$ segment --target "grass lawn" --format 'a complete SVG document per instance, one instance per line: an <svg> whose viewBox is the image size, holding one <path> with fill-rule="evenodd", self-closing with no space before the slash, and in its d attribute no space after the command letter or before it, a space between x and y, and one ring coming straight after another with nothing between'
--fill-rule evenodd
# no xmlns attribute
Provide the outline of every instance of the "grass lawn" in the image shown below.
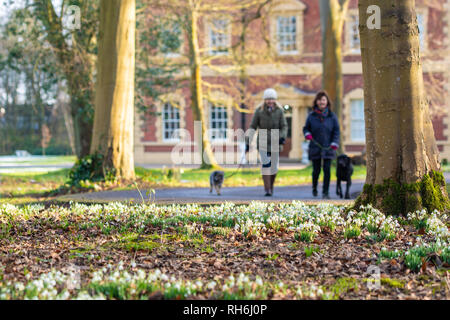
<svg viewBox="0 0 450 320"><path fill-rule="evenodd" d="M0 203L26 203L46 200L45 193L57 188L66 182L70 169L61 169L63 170L54 171L46 173L22 172L18 174L0 174Z"/></svg>
<svg viewBox="0 0 450 320"><path fill-rule="evenodd" d="M104 205L83 205L77 204L58 206L33 205L20 207L0 203L0 299L173 299L436 299L449 299L450 258L448 217L441 215L420 215L401 220L385 216L380 212L370 208L348 214L341 207L329 205L307 206L299 202L291 204L254 203L243 206L227 205L204 207L195 205L183 206L126 205L115 203ZM379 277L375 278L366 272L375 268Z"/></svg>

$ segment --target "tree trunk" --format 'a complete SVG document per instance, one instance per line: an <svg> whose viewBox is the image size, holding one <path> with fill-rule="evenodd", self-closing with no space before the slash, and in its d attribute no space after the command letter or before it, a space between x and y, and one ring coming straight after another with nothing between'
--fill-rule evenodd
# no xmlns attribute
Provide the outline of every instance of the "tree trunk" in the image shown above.
<svg viewBox="0 0 450 320"><path fill-rule="evenodd" d="M211 146L208 134L208 122L205 116L203 96L201 69L201 63L200 52L198 42L198 28L197 30L198 19L197 12L192 9L190 20L190 30L189 39L191 80L190 82L191 100L191 105L193 112L195 121L201 121L202 133L202 146L199 146L202 161L201 168L208 169L210 168L219 167L214 156Z"/></svg>
<svg viewBox="0 0 450 320"><path fill-rule="evenodd" d="M95 106L94 126L91 153L98 153L104 155L104 167L114 173L117 177L125 179L135 179L134 166L133 134L134 100L135 53L135 35L136 15L135 0L101 0L100 15L100 35L98 59L97 88Z"/></svg>
<svg viewBox="0 0 450 320"><path fill-rule="evenodd" d="M322 53L323 77L322 82L324 90L327 91L332 104L332 110L336 115L340 124L342 120L343 79L342 72L342 35L345 18L348 6L348 0L320 0L321 29L322 33ZM339 152L343 151L342 143L339 143Z"/></svg>
<svg viewBox="0 0 450 320"><path fill-rule="evenodd" d="M418 27L414 0L397 0L376 3L381 9L381 29L369 29L367 23L369 16L366 9L374 3L370 0L359 0L360 20L360 31L364 81L367 157L368 162L366 183L363 192L357 200L355 207L369 203L389 214L399 215L424 208L443 210L449 205L444 176L440 172L439 154L429 113L429 107L424 92L422 68L420 59Z"/></svg>

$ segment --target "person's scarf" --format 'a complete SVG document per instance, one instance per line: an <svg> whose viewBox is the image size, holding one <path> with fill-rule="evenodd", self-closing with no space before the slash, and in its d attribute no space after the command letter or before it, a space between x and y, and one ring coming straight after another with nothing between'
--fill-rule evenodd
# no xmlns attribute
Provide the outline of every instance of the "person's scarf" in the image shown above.
<svg viewBox="0 0 450 320"><path fill-rule="evenodd" d="M274 107L270 107L266 104L264 104L266 111L271 112L275 109Z"/></svg>
<svg viewBox="0 0 450 320"><path fill-rule="evenodd" d="M327 117L329 113L329 109L328 106L325 110L321 111L318 107L314 107L314 112L318 115L321 122L323 122L325 117Z"/></svg>

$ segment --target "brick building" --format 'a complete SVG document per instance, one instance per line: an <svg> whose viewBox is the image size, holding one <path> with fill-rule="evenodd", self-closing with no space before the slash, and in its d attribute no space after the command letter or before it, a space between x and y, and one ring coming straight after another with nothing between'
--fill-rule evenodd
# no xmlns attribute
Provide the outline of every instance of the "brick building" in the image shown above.
<svg viewBox="0 0 450 320"><path fill-rule="evenodd" d="M248 36L250 45L257 46L264 44L264 35L268 38L272 45L274 56L270 61L261 55L254 57L246 70L248 80L245 87L248 109L253 110L262 100L263 91L269 87L275 88L279 96L279 101L286 109L289 127L289 138L281 156L299 160L302 156L301 144L304 140L302 130L315 93L321 89L321 37L318 0L276 0L267 15L267 23L258 20L248 29L254 32ZM416 0L424 75L427 91L430 100L436 139L442 157L450 160L450 1ZM166 96L167 103L157 105L159 116L147 116L144 121L136 111L135 140L135 161L140 164L149 163L172 164L171 153L175 145L179 144L179 138L174 132L179 128L187 130L193 138L195 132L188 85ZM362 69L359 44L357 0L351 0L344 28L343 45L343 62L344 102L341 123L344 148L347 154L358 154L364 149L365 141ZM242 113L235 106L239 98L226 90L215 90L211 92L221 103L204 102L210 129L212 127L211 140L214 149L222 150L224 145L237 152L237 142L227 130L248 128L252 114ZM215 46L208 54L221 56L214 62L222 67L230 64L228 48L234 40L233 26L226 17L204 17L200 24L200 45L204 48ZM214 84L235 84L240 80L237 73L220 74L210 67L204 66L202 73L204 80ZM181 50L188 50L185 40Z"/></svg>

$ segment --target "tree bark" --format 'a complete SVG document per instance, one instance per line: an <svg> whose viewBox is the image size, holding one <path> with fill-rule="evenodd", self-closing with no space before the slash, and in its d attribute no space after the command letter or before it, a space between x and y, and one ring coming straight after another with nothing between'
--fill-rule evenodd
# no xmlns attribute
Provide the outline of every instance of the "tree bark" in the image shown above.
<svg viewBox="0 0 450 320"><path fill-rule="evenodd" d="M135 47L135 35L136 15L135 0L100 0L100 35L98 59L97 88L95 104L94 128L91 149L91 154L98 153L104 155L104 168L112 169L117 177L125 179L135 179L134 166L133 129L134 107Z"/></svg>
<svg viewBox="0 0 450 320"><path fill-rule="evenodd" d="M322 66L323 64L322 84L324 89L328 94L332 104L332 110L336 115L340 124L342 120L343 79L342 70L342 35L345 18L348 6L348 0L320 0L321 29L322 33ZM339 143L339 150L342 154L343 148L342 143Z"/></svg>
<svg viewBox="0 0 450 320"><path fill-rule="evenodd" d="M419 35L414 0L398 0L376 3L381 9L381 29L369 29L367 23L369 16L366 9L374 3L370 0L359 0L360 20L360 31L364 81L367 157L368 162L366 184L363 192L356 202L356 206L369 203L391 214L402 214L423 208L443 210L448 207L448 197L444 179L440 169L439 154L429 113L429 107L424 92L422 68L419 49Z"/></svg>
<svg viewBox="0 0 450 320"><path fill-rule="evenodd" d="M202 66L198 41L198 13L194 10L190 11L189 53L191 77L190 85L191 97L191 105L194 116L194 121L201 121L202 133L202 146L198 146L201 153L201 168L210 168L219 167L213 153L208 134L208 124L209 122L206 118L204 108L203 88L201 72L201 64Z"/></svg>

